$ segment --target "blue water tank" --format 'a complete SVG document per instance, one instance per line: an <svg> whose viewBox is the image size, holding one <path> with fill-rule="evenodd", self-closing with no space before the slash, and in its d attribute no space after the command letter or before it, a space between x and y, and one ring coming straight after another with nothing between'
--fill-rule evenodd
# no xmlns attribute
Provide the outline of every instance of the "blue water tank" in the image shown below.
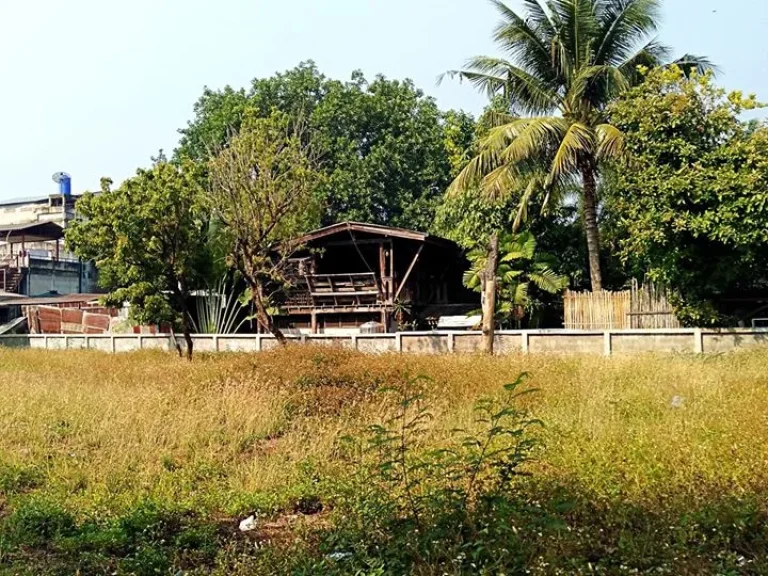
<svg viewBox="0 0 768 576"><path fill-rule="evenodd" d="M59 181L59 190L61 194L67 197L71 195L71 178L67 175L62 175Z"/></svg>

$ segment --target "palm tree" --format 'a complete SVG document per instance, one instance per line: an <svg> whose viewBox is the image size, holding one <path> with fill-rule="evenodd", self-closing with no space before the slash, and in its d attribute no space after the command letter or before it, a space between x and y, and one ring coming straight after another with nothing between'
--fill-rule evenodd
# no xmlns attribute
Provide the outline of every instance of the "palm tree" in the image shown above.
<svg viewBox="0 0 768 576"><path fill-rule="evenodd" d="M555 262L551 256L537 251L537 242L530 230L519 233L504 233L499 239L499 257L496 272L498 279L498 304L494 306L496 316L505 320L512 319L519 325L523 318L533 310L536 301L532 294L532 287L542 292L555 294L568 287L568 277L554 271ZM463 280L466 287L479 292L484 292L483 283L489 255L485 247L478 245L466 254L472 266L465 272Z"/></svg>
<svg viewBox="0 0 768 576"><path fill-rule="evenodd" d="M493 127L480 143L479 151L453 183L452 189L469 189L478 185L489 195L506 194L523 189L516 229L533 194L544 193L543 206L558 200L563 189L576 183L580 185L584 227L587 241L592 290L601 291L600 244L597 217L597 189L602 162L618 156L622 149L622 134L607 119L606 106L624 90L642 80L638 67L659 65L667 61L668 49L652 38L660 19L660 0L522 0L525 9L519 14L499 0L492 0L502 18L494 33L494 40L510 59L480 56L471 59L464 70L447 73L470 82L493 97L501 94L509 104L511 113L493 114ZM688 55L674 62L687 70L712 68L706 59Z"/></svg>

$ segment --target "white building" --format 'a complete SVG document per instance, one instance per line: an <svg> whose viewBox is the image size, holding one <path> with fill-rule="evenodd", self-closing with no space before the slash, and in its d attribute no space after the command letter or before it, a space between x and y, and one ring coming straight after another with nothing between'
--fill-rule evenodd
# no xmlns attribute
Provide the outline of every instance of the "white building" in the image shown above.
<svg viewBox="0 0 768 576"><path fill-rule="evenodd" d="M89 293L96 291L96 272L92 264L82 262L73 254L65 250L63 237L65 228L75 217L76 196L60 194L47 196L0 201L0 290L30 296Z"/></svg>

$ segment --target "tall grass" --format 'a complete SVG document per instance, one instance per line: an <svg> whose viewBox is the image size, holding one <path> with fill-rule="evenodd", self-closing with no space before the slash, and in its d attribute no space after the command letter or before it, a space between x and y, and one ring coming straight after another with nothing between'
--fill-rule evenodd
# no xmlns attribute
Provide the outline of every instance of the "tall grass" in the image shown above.
<svg viewBox="0 0 768 576"><path fill-rule="evenodd" d="M523 408L546 425L537 433L543 446L519 487L523 541L522 562L533 573L619 573L624 569L662 573L759 573L759 558L766 540L761 503L768 492L768 352L755 352L716 357L650 356L619 358L520 356L493 358L466 356L368 356L342 350L293 347L255 355L200 355L193 364L159 352L112 356L89 352L0 351L0 573L20 573L23 565L70 574L83 554L66 555L66 526L92 526L121 525L146 506L193 516L200 525L215 527L215 550L199 557L171 550L164 564L135 564L139 548L97 548L102 557L93 573L108 565L126 573L152 573L156 566L225 573L258 569L233 564L237 520L255 511L272 520L301 510L301 501L320 500L326 511L339 508L332 485L345 483L351 472L339 440L383 419L388 401L377 389L402 385L418 374L429 378L425 394L434 418L424 444L440 445L448 430L474 426L473 405L478 398L497 395L523 371L532 374L528 385L540 391L520 399ZM60 511L68 520L32 542L24 536L46 519L45 510ZM260 551L261 573L308 569L283 558L268 564L272 552ZM320 524L327 534L340 522L331 512ZM418 573L445 573L427 565L416 565ZM321 555L317 539L303 542Z"/></svg>

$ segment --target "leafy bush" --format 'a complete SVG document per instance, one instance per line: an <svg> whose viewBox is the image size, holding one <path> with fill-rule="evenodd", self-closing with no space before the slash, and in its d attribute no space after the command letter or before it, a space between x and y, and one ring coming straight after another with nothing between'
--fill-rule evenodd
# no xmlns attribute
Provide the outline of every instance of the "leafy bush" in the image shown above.
<svg viewBox="0 0 768 576"><path fill-rule="evenodd" d="M52 500L36 497L24 501L22 505L17 507L4 522L4 532L11 535L11 540L20 544L37 545L44 544L51 539L70 535L75 532L76 524L73 515Z"/></svg>
<svg viewBox="0 0 768 576"><path fill-rule="evenodd" d="M20 466L0 463L0 495L7 495L15 493L24 492L39 487L43 482L43 474L39 467L35 466Z"/></svg>
<svg viewBox="0 0 768 576"><path fill-rule="evenodd" d="M524 374L505 386L502 398L481 398L474 406L474 428L446 430L447 436L438 446L430 446L424 439L433 429L434 418L421 388L430 381L422 377L409 380L405 386L381 390L395 398L395 408L382 422L369 426L367 440L361 445L351 438L346 439L360 455L353 471L356 477L346 501L347 538L354 549L367 548L362 557L375 555L387 559L387 570L411 571L419 563L453 568L492 569L508 566L516 561L509 557L515 538L506 523L506 516L514 511L514 483L539 442L528 433L532 426L541 424L516 405L519 398L534 391L519 389L528 377Z"/></svg>

